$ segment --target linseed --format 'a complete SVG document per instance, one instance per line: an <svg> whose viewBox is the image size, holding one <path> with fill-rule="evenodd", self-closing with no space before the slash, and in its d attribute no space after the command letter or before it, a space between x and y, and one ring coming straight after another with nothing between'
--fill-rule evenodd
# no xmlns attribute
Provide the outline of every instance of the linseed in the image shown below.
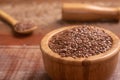
<svg viewBox="0 0 120 80"><path fill-rule="evenodd" d="M71 29L65 30L63 31L58 33L51 38L48 45L49 45L50 49L54 52L59 54L61 57L65 57L82 58L86 58L90 56L99 55L97 54L103 53L111 48L113 42L111 37L103 30L93 26L82 25L78 25L80 26Z"/></svg>
<svg viewBox="0 0 120 80"><path fill-rule="evenodd" d="M25 31L32 28L33 26L34 28L34 24L30 22L19 22L21 23L17 23L15 26L15 29L18 31L23 32L21 31Z"/></svg>

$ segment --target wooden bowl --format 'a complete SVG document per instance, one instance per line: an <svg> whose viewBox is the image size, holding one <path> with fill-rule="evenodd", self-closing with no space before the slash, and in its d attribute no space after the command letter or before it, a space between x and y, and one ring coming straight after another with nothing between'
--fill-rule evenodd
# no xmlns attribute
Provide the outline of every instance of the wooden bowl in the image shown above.
<svg viewBox="0 0 120 80"><path fill-rule="evenodd" d="M105 53L93 56L91 56L87 58L82 58L76 59L69 57L61 57L59 54L55 53L49 48L48 43L51 37L59 32L64 31L62 30L70 29L76 26L67 26L69 27L65 27L52 31L45 36L44 37L41 42L40 47L42 52L43 58L44 63L46 71L48 72L48 74L52 79L53 80L108 80L112 74L115 69L116 65L117 65L119 49L120 49L120 41L118 37L113 33L105 29L101 28L99 28L103 30L111 36L113 40L113 44L111 48L107 51Z"/></svg>

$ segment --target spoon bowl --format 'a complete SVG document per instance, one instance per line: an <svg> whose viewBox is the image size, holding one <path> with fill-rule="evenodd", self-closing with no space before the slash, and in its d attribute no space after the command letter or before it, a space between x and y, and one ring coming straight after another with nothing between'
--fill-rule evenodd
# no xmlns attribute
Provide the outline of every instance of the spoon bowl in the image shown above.
<svg viewBox="0 0 120 80"><path fill-rule="evenodd" d="M19 31L15 29L17 28L14 28L15 32L22 34L27 34L31 33L38 28L36 27L38 26L34 26L31 28L23 31Z"/></svg>
<svg viewBox="0 0 120 80"><path fill-rule="evenodd" d="M21 34L27 34L32 32L37 29L37 25L36 27L33 23L29 22L19 22L21 23L17 23L14 28L14 31Z"/></svg>

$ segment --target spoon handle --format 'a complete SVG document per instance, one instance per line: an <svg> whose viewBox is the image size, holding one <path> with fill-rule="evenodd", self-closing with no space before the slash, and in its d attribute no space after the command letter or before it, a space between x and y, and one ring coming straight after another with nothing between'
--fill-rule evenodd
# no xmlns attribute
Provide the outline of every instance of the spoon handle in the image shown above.
<svg viewBox="0 0 120 80"><path fill-rule="evenodd" d="M13 26L17 24L15 23L17 23L19 22L6 13L4 11L0 10L0 18L4 19L4 20Z"/></svg>
<svg viewBox="0 0 120 80"><path fill-rule="evenodd" d="M120 12L120 8L105 7L96 6L87 4L77 3L63 3L62 10L62 19L65 20L70 20L74 21L72 20L79 21L91 21L106 20L119 20Z"/></svg>

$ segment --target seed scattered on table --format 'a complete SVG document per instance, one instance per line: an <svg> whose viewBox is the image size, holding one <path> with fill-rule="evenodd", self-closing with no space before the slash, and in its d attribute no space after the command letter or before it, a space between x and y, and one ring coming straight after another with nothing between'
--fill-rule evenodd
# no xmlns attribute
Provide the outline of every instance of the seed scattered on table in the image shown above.
<svg viewBox="0 0 120 80"><path fill-rule="evenodd" d="M65 57L82 58L86 58L90 56L99 55L97 54L103 53L111 48L113 42L111 37L106 33L105 34L104 30L98 28L93 26L81 25L80 25L76 27L71 29L65 30L63 31L58 33L51 38L48 45L49 45L50 48L53 52L58 53L61 57Z"/></svg>

